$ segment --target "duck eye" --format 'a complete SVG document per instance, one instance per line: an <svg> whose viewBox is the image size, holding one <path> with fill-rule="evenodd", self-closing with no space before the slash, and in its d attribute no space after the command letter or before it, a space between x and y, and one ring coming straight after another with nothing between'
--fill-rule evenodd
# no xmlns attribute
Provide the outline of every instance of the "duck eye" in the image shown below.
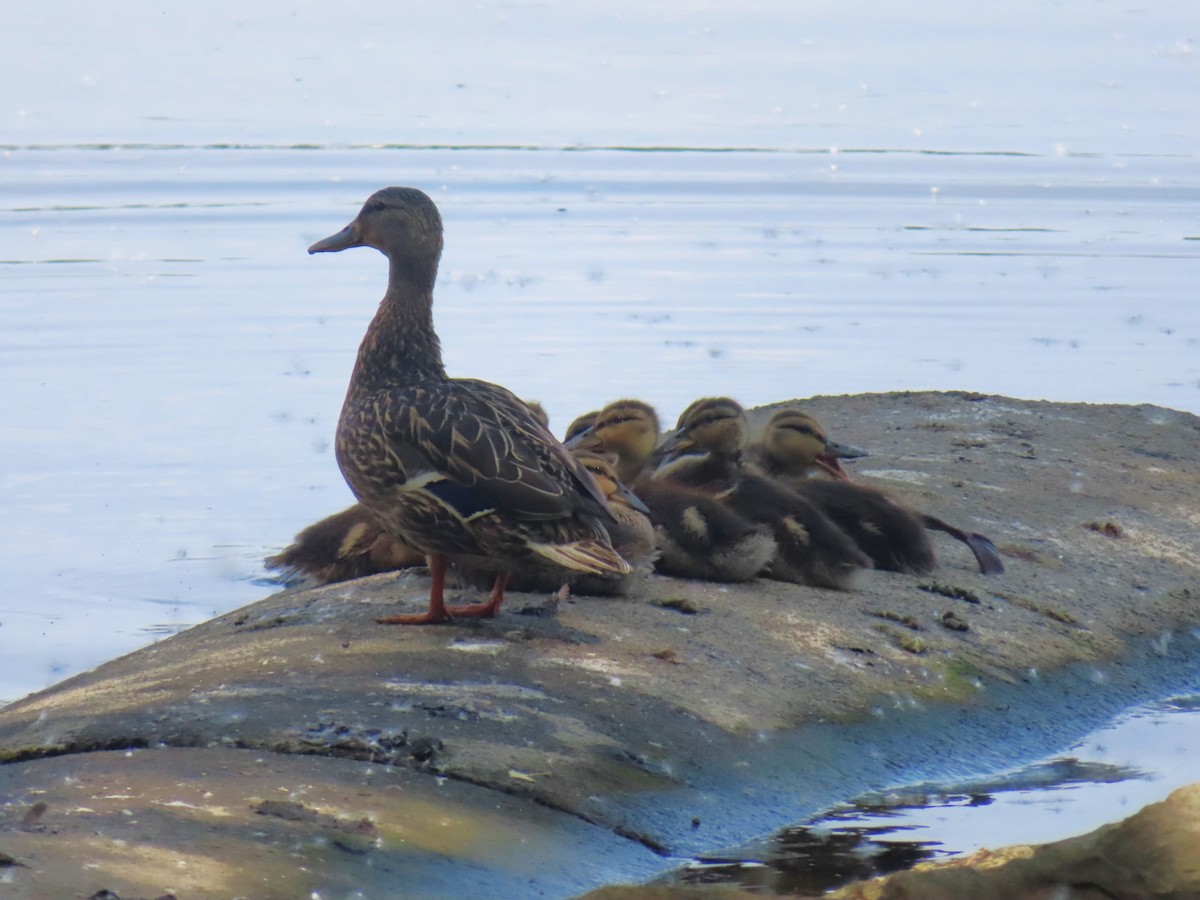
<svg viewBox="0 0 1200 900"><path fill-rule="evenodd" d="M384 201L379 200L369 200L364 206L362 212L366 214L372 214L382 211L385 207Z"/></svg>

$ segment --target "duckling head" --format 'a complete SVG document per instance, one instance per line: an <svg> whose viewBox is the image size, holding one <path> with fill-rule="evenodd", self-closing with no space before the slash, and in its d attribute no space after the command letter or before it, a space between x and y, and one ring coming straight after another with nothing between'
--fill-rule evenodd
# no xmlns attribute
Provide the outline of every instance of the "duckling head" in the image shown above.
<svg viewBox="0 0 1200 900"><path fill-rule="evenodd" d="M393 260L432 261L435 267L443 248L443 229L441 217L433 201L423 191L408 187L386 187L372 194L353 221L340 231L311 245L308 253L335 252L355 247L368 246L377 249Z"/></svg>
<svg viewBox="0 0 1200 900"><path fill-rule="evenodd" d="M784 409L774 414L764 430L762 442L763 451L781 470L800 474L816 468L839 480L850 480L848 476L837 460L866 457L867 451L831 440L820 423L814 417L797 409Z"/></svg>
<svg viewBox="0 0 1200 900"><path fill-rule="evenodd" d="M693 453L710 453L726 456L736 456L744 450L747 442L748 425L745 413L739 402L727 397L697 399L681 413L675 430L658 450L663 456Z"/></svg>
<svg viewBox="0 0 1200 900"><path fill-rule="evenodd" d="M652 454L658 441L660 427L657 413L648 403L634 399L624 399L608 404L596 414L590 426L572 436L569 429L567 446L585 449L600 449L617 454L618 472L623 482L631 483L641 471Z"/></svg>
<svg viewBox="0 0 1200 900"><path fill-rule="evenodd" d="M609 503L624 506L648 515L650 510L619 478L615 455L594 449L582 449L578 448L571 451L576 458L592 476L601 492Z"/></svg>
<svg viewBox="0 0 1200 900"><path fill-rule="evenodd" d="M597 410L593 410L579 416L571 422L566 431L564 437L564 444L571 446L575 446L572 442L574 441L592 428L599 413Z"/></svg>

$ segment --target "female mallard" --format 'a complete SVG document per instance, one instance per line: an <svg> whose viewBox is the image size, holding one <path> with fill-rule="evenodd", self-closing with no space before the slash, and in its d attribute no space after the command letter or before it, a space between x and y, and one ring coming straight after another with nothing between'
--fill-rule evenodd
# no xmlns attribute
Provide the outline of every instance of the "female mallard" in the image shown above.
<svg viewBox="0 0 1200 900"><path fill-rule="evenodd" d="M544 568L621 576L632 569L612 548L605 525L614 521L594 480L537 419L526 404L504 388L483 381L447 378L432 318L432 294L443 243L442 221L435 205L421 190L392 186L372 194L354 220L341 231L310 246L309 253L332 252L365 245L377 249L389 259L389 286L360 346L337 429L335 449L338 464L353 493L389 534L426 554L432 578L428 611L378 619L383 624L437 623L456 616L494 616L502 603L509 573L518 568ZM487 602L449 608L444 601L445 571L450 558L497 573Z"/></svg>
<svg viewBox="0 0 1200 900"><path fill-rule="evenodd" d="M840 589L849 589L858 570L871 565L870 559L819 508L777 481L747 469L743 456L747 442L747 421L741 405L729 398L705 398L692 403L681 415L675 431L659 449L664 458L652 475L656 479L665 479L702 489L746 518L769 526L778 546L767 571L772 578Z"/></svg>
<svg viewBox="0 0 1200 900"><path fill-rule="evenodd" d="M615 454L617 476L631 486L649 509L659 553L656 570L667 575L722 582L744 582L757 576L774 557L777 545L766 527L750 521L701 491L667 481L650 479L642 473L657 446L660 433L659 417L653 407L638 399L624 399L609 404L598 412L587 414L588 423L578 430L574 422L568 432L568 445L577 453L587 453L589 449Z"/></svg>
<svg viewBox="0 0 1200 900"><path fill-rule="evenodd" d="M984 535L959 529L936 517L911 510L881 490L848 482L835 461L847 455L845 446L829 440L823 427L815 418L796 409L785 409L775 414L768 423L761 442L754 448L757 461L767 471L820 508L872 558L877 568L925 575L937 565L927 529L941 531L962 542L971 550L983 574L1003 573L1004 567L996 545ZM843 480L831 481L808 477L818 469Z"/></svg>
<svg viewBox="0 0 1200 900"><path fill-rule="evenodd" d="M279 571L287 583L311 580L319 584L329 584L419 565L425 562L425 555L404 544L386 532L376 518L359 502L340 512L326 517L300 531L291 544L279 553L264 560L267 569ZM543 407L535 401L528 401L527 405L541 424L548 427L548 417Z"/></svg>

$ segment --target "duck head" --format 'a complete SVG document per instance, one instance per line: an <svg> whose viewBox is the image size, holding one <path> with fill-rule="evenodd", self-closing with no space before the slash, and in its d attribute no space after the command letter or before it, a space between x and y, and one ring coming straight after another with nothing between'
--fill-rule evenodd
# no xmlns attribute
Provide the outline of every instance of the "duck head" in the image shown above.
<svg viewBox="0 0 1200 900"><path fill-rule="evenodd" d="M696 453L710 453L722 456L738 456L744 449L747 442L748 425L744 410L738 402L728 397L704 398L695 401L680 414L676 429L659 448L659 453L666 456Z"/></svg>
<svg viewBox="0 0 1200 900"><path fill-rule="evenodd" d="M375 248L393 260L438 261L443 247L443 228L440 215L433 201L423 191L408 187L387 187L371 195L353 221L340 231L313 244L308 249L308 253L336 252L354 247L367 246Z"/></svg>
<svg viewBox="0 0 1200 900"><path fill-rule="evenodd" d="M651 512L642 501L620 480L617 469L615 455L591 449L574 449L573 454L576 458L593 477L605 498L611 504L622 505L647 515Z"/></svg>
<svg viewBox="0 0 1200 900"><path fill-rule="evenodd" d="M609 404L594 415L591 425L577 431L577 424L583 424L583 416L568 430L567 447L583 449L598 449L616 454L618 461L618 472L624 482L632 483L655 450L660 430L659 419L653 407L642 401L634 399L622 399Z"/></svg>
<svg viewBox="0 0 1200 900"><path fill-rule="evenodd" d="M861 458L868 455L866 451L830 439L821 425L814 417L797 409L784 409L774 414L764 430L762 444L764 452L786 471L801 472L816 468L839 480L850 480L848 474L840 467L839 460Z"/></svg>

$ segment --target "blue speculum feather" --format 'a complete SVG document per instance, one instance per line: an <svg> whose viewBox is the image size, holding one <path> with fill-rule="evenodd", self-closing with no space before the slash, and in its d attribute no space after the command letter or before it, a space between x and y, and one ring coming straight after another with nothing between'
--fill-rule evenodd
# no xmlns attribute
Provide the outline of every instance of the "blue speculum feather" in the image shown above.
<svg viewBox="0 0 1200 900"><path fill-rule="evenodd" d="M427 483L423 489L454 509L458 514L465 518L492 510L496 507L475 488L447 479Z"/></svg>

